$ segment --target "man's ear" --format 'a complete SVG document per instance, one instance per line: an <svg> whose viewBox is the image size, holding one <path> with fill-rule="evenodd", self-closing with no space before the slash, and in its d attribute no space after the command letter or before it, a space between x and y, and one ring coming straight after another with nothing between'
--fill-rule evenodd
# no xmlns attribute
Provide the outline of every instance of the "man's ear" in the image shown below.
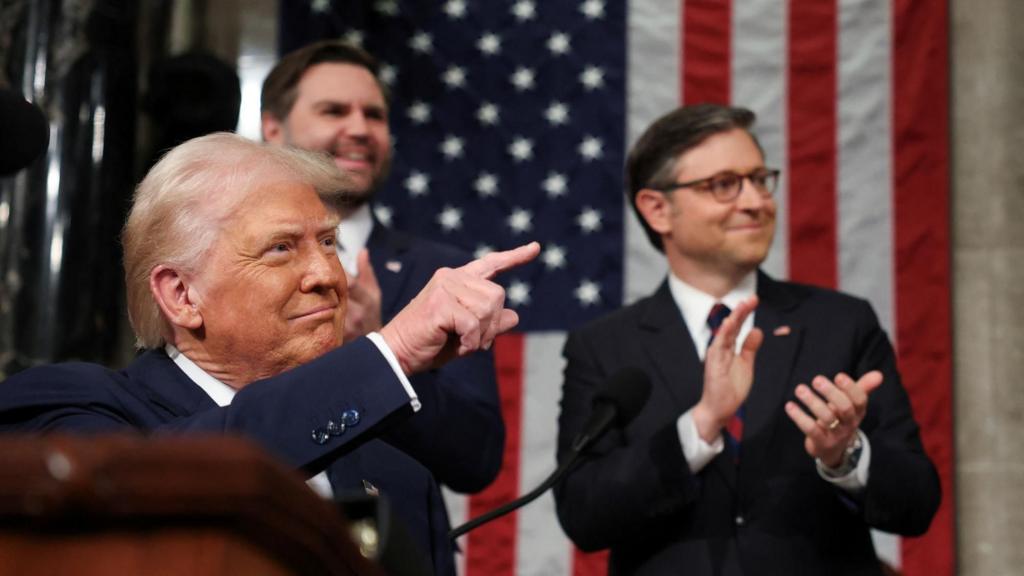
<svg viewBox="0 0 1024 576"><path fill-rule="evenodd" d="M285 143L285 137L284 122L269 112L264 111L261 115L261 132L264 141L274 144L280 145Z"/></svg>
<svg viewBox="0 0 1024 576"><path fill-rule="evenodd" d="M671 220L673 209L671 201L665 193L649 189L640 189L633 200L639 213L650 227L656 232L663 235L668 234L671 230Z"/></svg>
<svg viewBox="0 0 1024 576"><path fill-rule="evenodd" d="M199 329L204 324L197 296L186 280L178 271L166 266L160 265L153 269L150 275L150 289L163 314L171 325L191 330Z"/></svg>

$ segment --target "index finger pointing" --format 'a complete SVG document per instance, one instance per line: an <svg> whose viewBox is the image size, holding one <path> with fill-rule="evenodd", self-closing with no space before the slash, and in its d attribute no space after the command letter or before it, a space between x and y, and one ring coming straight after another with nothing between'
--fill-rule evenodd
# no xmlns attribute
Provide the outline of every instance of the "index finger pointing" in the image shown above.
<svg viewBox="0 0 1024 576"><path fill-rule="evenodd" d="M461 270L481 278L489 280L499 273L533 260L540 253L540 245L536 241L510 250L490 253L463 266Z"/></svg>

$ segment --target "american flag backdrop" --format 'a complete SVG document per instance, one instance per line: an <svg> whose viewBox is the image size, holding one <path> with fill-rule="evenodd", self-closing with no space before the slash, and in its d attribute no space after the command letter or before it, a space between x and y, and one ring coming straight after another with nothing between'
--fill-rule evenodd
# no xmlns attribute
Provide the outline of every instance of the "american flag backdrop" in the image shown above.
<svg viewBox="0 0 1024 576"><path fill-rule="evenodd" d="M392 176L377 205L377 217L391 225L481 252L539 239L545 248L537 262L503 276L508 302L521 313L521 332L503 337L495 346L508 436L503 473L490 488L470 498L446 494L454 525L530 490L553 470L564 332L652 291L666 274L663 259L651 249L623 198L622 169L625 150L651 120L681 103L719 101L749 107L759 115L757 130L771 165L782 169L778 234L764 269L774 276L836 288L870 299L897 348L901 370L928 448L942 475L944 502L928 534L915 540L875 534L880 557L906 574L947 576L954 573L948 167L948 10L943 0L281 0L280 51L286 52L318 38L345 38L363 45L385 64L381 75L390 86L396 153ZM459 567L464 575L603 575L605 556L576 553L557 524L552 497L547 495L527 507L462 537Z"/></svg>

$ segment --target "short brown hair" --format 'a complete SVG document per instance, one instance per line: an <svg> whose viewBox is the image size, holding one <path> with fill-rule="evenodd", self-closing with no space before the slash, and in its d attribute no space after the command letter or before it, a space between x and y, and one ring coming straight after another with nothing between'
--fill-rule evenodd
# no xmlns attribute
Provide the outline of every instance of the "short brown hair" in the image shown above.
<svg viewBox="0 0 1024 576"><path fill-rule="evenodd" d="M755 114L748 109L708 103L680 107L664 115L651 124L639 138L627 156L626 167L626 188L631 204L651 243L660 251L664 251L661 236L649 226L637 209L635 201L637 193L644 188L663 188L671 185L677 162L682 154L698 146L711 136L737 129L746 130L760 150L760 144L751 129L756 119Z"/></svg>
<svg viewBox="0 0 1024 576"><path fill-rule="evenodd" d="M287 54L276 64L263 82L261 94L261 112L270 114L279 120L286 120L297 98L297 87L302 77L307 70L317 64L328 62L351 64L366 69L375 79L386 101L389 99L388 91L379 77L379 64L373 56L359 47L340 40L323 40L303 47Z"/></svg>

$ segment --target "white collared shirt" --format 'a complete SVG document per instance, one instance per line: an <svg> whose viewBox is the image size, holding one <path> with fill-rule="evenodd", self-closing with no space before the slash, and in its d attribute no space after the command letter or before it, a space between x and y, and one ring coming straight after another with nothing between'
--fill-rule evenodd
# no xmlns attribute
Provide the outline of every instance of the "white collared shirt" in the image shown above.
<svg viewBox="0 0 1024 576"><path fill-rule="evenodd" d="M220 381L200 367L174 346L168 343L165 347L165 351L175 364L221 408L230 405L237 392L234 388ZM396 358L379 333L371 333L366 336L371 340L380 351L402 384L404 389L410 397L410 402L415 412L421 408L421 404L407 377L401 370ZM325 470L306 480L312 490L325 499L333 499L333 490Z"/></svg>
<svg viewBox="0 0 1024 576"><path fill-rule="evenodd" d="M737 286L720 299L716 298L701 291L672 274L668 277L669 288L675 302L682 314L686 325L697 350L698 356L703 362L712 332L706 321L714 304L721 302L733 310L744 300L757 294L757 272L751 272L740 281ZM754 326L755 310L742 324L736 343L736 349L739 350L744 340Z"/></svg>
<svg viewBox="0 0 1024 576"><path fill-rule="evenodd" d="M338 224L336 250L343 267L348 275L353 278L358 276L357 263L357 257L359 253L367 244L373 229L374 223L368 203L363 205Z"/></svg>

